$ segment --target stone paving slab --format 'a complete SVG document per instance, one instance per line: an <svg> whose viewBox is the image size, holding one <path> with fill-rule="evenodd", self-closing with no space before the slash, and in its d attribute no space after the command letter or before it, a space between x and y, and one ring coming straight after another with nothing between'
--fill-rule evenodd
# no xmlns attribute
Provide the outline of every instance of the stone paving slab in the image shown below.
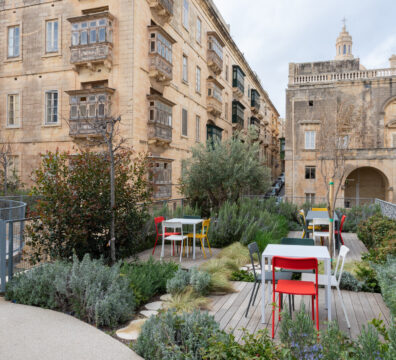
<svg viewBox="0 0 396 360"><path fill-rule="evenodd" d="M0 296L0 359L15 360L105 360L113 359L126 360L143 359L125 345L98 329L71 316L55 311L30 306L14 304L6 301Z"/></svg>

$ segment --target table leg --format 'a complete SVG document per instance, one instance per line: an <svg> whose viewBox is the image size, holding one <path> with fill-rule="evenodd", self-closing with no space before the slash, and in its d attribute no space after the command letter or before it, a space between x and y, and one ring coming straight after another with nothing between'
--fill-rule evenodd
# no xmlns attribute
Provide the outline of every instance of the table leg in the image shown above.
<svg viewBox="0 0 396 360"><path fill-rule="evenodd" d="M326 292L326 301L328 313L328 321L332 321L331 306L332 308L331 303L332 299L331 298L331 261L332 260L328 259L326 261L326 270L328 279L327 283Z"/></svg>
<svg viewBox="0 0 396 360"><path fill-rule="evenodd" d="M193 260L195 260L196 253L195 252L196 235L196 224L193 224Z"/></svg>
<svg viewBox="0 0 396 360"><path fill-rule="evenodd" d="M262 318L261 322L264 323L265 323L265 306L266 302L265 291L265 262L266 258L264 256L262 259L263 268L261 269L262 275L261 273L262 281L262 288L261 286L262 292L262 299L261 306Z"/></svg>

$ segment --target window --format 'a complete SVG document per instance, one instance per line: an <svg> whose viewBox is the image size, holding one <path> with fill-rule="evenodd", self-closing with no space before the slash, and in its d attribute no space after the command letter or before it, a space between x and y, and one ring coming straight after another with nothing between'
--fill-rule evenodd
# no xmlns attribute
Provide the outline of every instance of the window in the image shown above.
<svg viewBox="0 0 396 360"><path fill-rule="evenodd" d="M350 45L348 45L348 54L350 54Z"/></svg>
<svg viewBox="0 0 396 360"><path fill-rule="evenodd" d="M150 53L157 53L164 59L171 64L172 64L172 45L170 41L162 34L160 32L154 31L150 33Z"/></svg>
<svg viewBox="0 0 396 360"><path fill-rule="evenodd" d="M233 101L232 106L232 123L237 123L243 126L244 124L244 111L245 107L239 102L237 101Z"/></svg>
<svg viewBox="0 0 396 360"><path fill-rule="evenodd" d="M306 203L309 203L314 204L315 202L315 193L306 193Z"/></svg>
<svg viewBox="0 0 396 360"><path fill-rule="evenodd" d="M313 105L313 100L309 100L309 106L312 107Z"/></svg>
<svg viewBox="0 0 396 360"><path fill-rule="evenodd" d="M219 41L215 36L211 35L210 35L208 39L208 49L214 51L221 60L223 59L223 48Z"/></svg>
<svg viewBox="0 0 396 360"><path fill-rule="evenodd" d="M244 79L245 75L241 68L237 65L233 65L233 86L234 88L238 88L243 94L244 92Z"/></svg>
<svg viewBox="0 0 396 360"><path fill-rule="evenodd" d="M12 181L18 180L20 173L19 175L20 169L20 165L19 156L17 155L10 155L9 154L8 159L7 180Z"/></svg>
<svg viewBox="0 0 396 360"><path fill-rule="evenodd" d="M46 103L46 109L45 124L54 124L58 123L58 91L54 90L52 91L46 91L45 95Z"/></svg>
<svg viewBox="0 0 396 360"><path fill-rule="evenodd" d="M150 101L149 106L150 104L149 111L149 121L162 124L168 126L172 126L172 107L160 101L156 100L154 101Z"/></svg>
<svg viewBox="0 0 396 360"><path fill-rule="evenodd" d="M85 45L99 43L108 42L112 42L112 22L106 18L101 19L72 23L72 46Z"/></svg>
<svg viewBox="0 0 396 360"><path fill-rule="evenodd" d="M199 142L200 140L200 117L198 116L196 116L196 142Z"/></svg>
<svg viewBox="0 0 396 360"><path fill-rule="evenodd" d="M188 114L186 109L182 109L182 136L188 136Z"/></svg>
<svg viewBox="0 0 396 360"><path fill-rule="evenodd" d="M10 127L15 127L19 126L20 116L20 109L19 94L9 94L7 97L7 126Z"/></svg>
<svg viewBox="0 0 396 360"><path fill-rule="evenodd" d="M196 41L200 44L201 44L202 38L202 23L200 18L197 18L196 29Z"/></svg>
<svg viewBox="0 0 396 360"><path fill-rule="evenodd" d="M95 94L91 94L87 93L86 95L70 96L70 118L73 119L96 118L104 118L110 114L111 114L111 96L105 93Z"/></svg>
<svg viewBox="0 0 396 360"><path fill-rule="evenodd" d="M349 135L342 135L344 136L340 136L338 140L339 141L338 148L339 149L347 149L349 144Z"/></svg>
<svg viewBox="0 0 396 360"><path fill-rule="evenodd" d="M20 56L20 27L18 26L13 26L8 28L8 56L9 58L18 57Z"/></svg>
<svg viewBox="0 0 396 360"><path fill-rule="evenodd" d="M396 145L396 133L392 133L392 147L394 147L395 149Z"/></svg>
<svg viewBox="0 0 396 360"><path fill-rule="evenodd" d="M187 83L188 81L188 61L187 56L183 55L182 64L182 80Z"/></svg>
<svg viewBox="0 0 396 360"><path fill-rule="evenodd" d="M201 93L201 70L197 65L196 70L196 91L197 93Z"/></svg>
<svg viewBox="0 0 396 360"><path fill-rule="evenodd" d="M314 166L306 166L305 169L305 179L315 179L316 177L316 167Z"/></svg>
<svg viewBox="0 0 396 360"><path fill-rule="evenodd" d="M305 149L310 150L316 149L315 148L315 142L316 132L314 131L305 131Z"/></svg>
<svg viewBox="0 0 396 360"><path fill-rule="evenodd" d="M155 199L164 198L168 198L172 196L172 165L173 164L159 160L152 164L151 170L153 182L153 189L154 187L153 195Z"/></svg>
<svg viewBox="0 0 396 360"><path fill-rule="evenodd" d="M189 4L188 0L183 0L183 15L182 17L183 25L187 30L189 27Z"/></svg>
<svg viewBox="0 0 396 360"><path fill-rule="evenodd" d="M207 124L207 141L213 145L214 141L221 141L222 139L222 133L223 129L211 124Z"/></svg>
<svg viewBox="0 0 396 360"><path fill-rule="evenodd" d="M210 82L208 85L208 96L212 97L219 101L220 102L222 102L222 91L219 86L217 86L214 82Z"/></svg>
<svg viewBox="0 0 396 360"><path fill-rule="evenodd" d="M343 45L343 54L346 54L346 45Z"/></svg>
<svg viewBox="0 0 396 360"><path fill-rule="evenodd" d="M47 53L58 52L58 20L52 20L46 22L46 51Z"/></svg>

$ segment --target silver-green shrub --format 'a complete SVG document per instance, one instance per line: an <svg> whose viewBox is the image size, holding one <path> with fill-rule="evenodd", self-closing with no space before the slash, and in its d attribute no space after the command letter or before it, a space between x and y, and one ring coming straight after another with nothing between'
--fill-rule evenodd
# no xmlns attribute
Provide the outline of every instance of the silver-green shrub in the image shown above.
<svg viewBox="0 0 396 360"><path fill-rule="evenodd" d="M210 338L221 332L218 323L215 322L214 317L205 312L201 312L197 310L192 313L184 313L180 315L173 310L170 310L157 316L150 317L143 325L142 330L134 349L139 355L146 359L155 360L183 360L187 359L194 360L202 359L201 350L208 347Z"/></svg>
<svg viewBox="0 0 396 360"><path fill-rule="evenodd" d="M389 308L391 312L393 317L396 317L396 256L388 256L387 261L383 264L373 264L377 274L377 277L383 298L385 302Z"/></svg>
<svg viewBox="0 0 396 360"><path fill-rule="evenodd" d="M211 275L208 273L204 271L199 271L198 269L194 268L190 270L190 284L196 293L200 294L205 295L209 292L209 288L211 279Z"/></svg>
<svg viewBox="0 0 396 360"><path fill-rule="evenodd" d="M50 264L45 264L26 272L17 275L7 284L6 293L6 299L14 301L18 303L43 307L68 312L83 320L98 326L115 326L120 322L126 321L133 313L135 305L133 292L130 288L128 278L120 276L120 264L109 267L104 264L102 260L91 260L87 254L81 262L75 256L72 264L60 261Z"/></svg>
<svg viewBox="0 0 396 360"><path fill-rule="evenodd" d="M181 293L190 283L190 273L187 271L180 268L175 274L173 278L169 279L167 282L166 289L167 287L167 292L171 294Z"/></svg>

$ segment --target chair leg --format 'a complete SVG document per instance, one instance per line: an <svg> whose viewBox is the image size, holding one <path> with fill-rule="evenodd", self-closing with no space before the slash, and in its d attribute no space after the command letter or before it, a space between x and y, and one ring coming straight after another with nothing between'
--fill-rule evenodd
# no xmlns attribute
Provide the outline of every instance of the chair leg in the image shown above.
<svg viewBox="0 0 396 360"><path fill-rule="evenodd" d="M343 310L346 320L348 327L349 328L350 328L350 324L347 314L343 300L343 299L342 295L338 286L337 285L337 289L338 295L341 301L341 303Z"/></svg>
<svg viewBox="0 0 396 360"><path fill-rule="evenodd" d="M282 307L283 299L283 295L281 292L279 295L279 312L278 321L281 321L281 315Z"/></svg>
<svg viewBox="0 0 396 360"><path fill-rule="evenodd" d="M319 295L315 296L316 300L316 320L317 330L319 333L319 315L318 308L319 310L318 303L318 296ZM331 304L328 305L331 306Z"/></svg>
<svg viewBox="0 0 396 360"><path fill-rule="evenodd" d="M275 292L273 287L273 293L272 310L272 340L274 337L274 333L275 317Z"/></svg>
<svg viewBox="0 0 396 360"><path fill-rule="evenodd" d="M212 254L212 253L209 241L208 236L205 236L208 246L210 254L211 256Z"/></svg>
<svg viewBox="0 0 396 360"><path fill-rule="evenodd" d="M291 299L292 295L290 294L288 294L288 299L289 309L289 313L291 319L292 317L292 301Z"/></svg>
<svg viewBox="0 0 396 360"><path fill-rule="evenodd" d="M256 292L253 299L252 306L254 306L255 302L259 289L259 288L261 284L261 283L260 281L256 283L258 284L257 287Z"/></svg>
<svg viewBox="0 0 396 360"><path fill-rule="evenodd" d="M295 311L295 304L294 299L294 295L292 295L292 303L293 311Z"/></svg>
<svg viewBox="0 0 396 360"><path fill-rule="evenodd" d="M252 300L252 299L254 295L256 284L256 282L254 282L254 284L250 297L247 309L245 315L246 318L248 314L248 313Z"/></svg>
<svg viewBox="0 0 396 360"><path fill-rule="evenodd" d="M183 251L182 251L184 248L183 242L184 243L183 239L181 240L181 244L180 259L180 264L182 261L182 257Z"/></svg>
<svg viewBox="0 0 396 360"><path fill-rule="evenodd" d="M315 318L314 313L315 309L314 304L314 297L313 295L311 300L312 305L311 303L312 309L312 319L314 322Z"/></svg>
<svg viewBox="0 0 396 360"><path fill-rule="evenodd" d="M203 253L204 257L205 259L206 257L206 255L204 249L204 244L202 238L200 238L201 245L201 249Z"/></svg>
<svg viewBox="0 0 396 360"><path fill-rule="evenodd" d="M158 239L158 233L157 233L154 246L152 254L153 256L154 254L157 243Z"/></svg>

